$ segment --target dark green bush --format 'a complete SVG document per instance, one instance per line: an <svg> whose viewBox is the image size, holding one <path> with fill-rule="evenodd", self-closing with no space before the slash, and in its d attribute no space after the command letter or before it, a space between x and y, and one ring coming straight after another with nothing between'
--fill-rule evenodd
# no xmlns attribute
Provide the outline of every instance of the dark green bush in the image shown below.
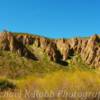
<svg viewBox="0 0 100 100"><path fill-rule="evenodd" d="M15 89L16 85L13 83L7 80L0 80L0 89L1 91L11 89Z"/></svg>

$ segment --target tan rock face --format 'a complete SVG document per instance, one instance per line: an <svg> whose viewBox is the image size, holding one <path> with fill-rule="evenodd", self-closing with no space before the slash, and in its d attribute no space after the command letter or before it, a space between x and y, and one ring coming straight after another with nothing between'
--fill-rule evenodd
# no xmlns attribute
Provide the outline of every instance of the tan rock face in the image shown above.
<svg viewBox="0 0 100 100"><path fill-rule="evenodd" d="M3 32L5 33L0 33L0 49L4 50L8 50L12 49L13 41L13 35L12 34L8 32ZM10 49L10 47L11 47L11 48Z"/></svg>
<svg viewBox="0 0 100 100"><path fill-rule="evenodd" d="M61 39L56 42L58 50L59 50L62 56L62 60L65 61L66 61L69 55L70 47L69 42L67 40Z"/></svg>
<svg viewBox="0 0 100 100"><path fill-rule="evenodd" d="M30 58L35 59L35 57L26 47L26 45L34 45L39 48L43 49L43 52L47 54L51 61L57 62L62 61L66 61L70 56L77 55L77 54L81 56L81 57L84 62L92 67L100 67L100 37L97 35L92 36L89 38L84 39L82 38L65 39L60 39L54 40L38 36L31 35L27 34L17 34L15 37L12 33L8 32L4 33L0 33L0 49L5 50L16 51L20 56L24 56Z"/></svg>
<svg viewBox="0 0 100 100"><path fill-rule="evenodd" d="M99 61L100 57L100 49L99 42L100 44L99 40L100 42L100 38L96 35L93 36L89 38L91 39L88 39L86 47L85 47L81 53L81 56L82 58L86 63L95 67L100 66L100 59Z"/></svg>
<svg viewBox="0 0 100 100"><path fill-rule="evenodd" d="M49 39L44 38L40 38L40 47L44 49L45 50L48 45L49 45L50 41Z"/></svg>
<svg viewBox="0 0 100 100"><path fill-rule="evenodd" d="M0 49L2 50L6 50L14 52L17 52L19 54L17 55L28 57L26 58L36 59L34 55L23 45L23 41L18 40L20 39L17 40L16 38L12 33L8 32L3 32L1 33L0 34ZM21 36L20 40L22 38Z"/></svg>
<svg viewBox="0 0 100 100"><path fill-rule="evenodd" d="M25 45L28 44L34 44L38 47L42 48L45 53L47 53L50 59L51 60L56 62L57 61L61 60L65 61L70 57L68 56L72 56L74 54L80 54L82 59L85 63L94 67L96 67L100 66L100 37L96 35L93 36L87 39L79 38L75 38L67 40L65 39L51 40L43 37L25 36L21 37L21 35L19 39L23 39L21 40Z"/></svg>
<svg viewBox="0 0 100 100"><path fill-rule="evenodd" d="M54 42L50 42L50 43L46 48L46 52L48 55L51 61L55 61L56 62L60 61L61 57L60 53L57 49L57 47L55 43Z"/></svg>
<svg viewBox="0 0 100 100"><path fill-rule="evenodd" d="M33 44L34 40L35 39L31 36L26 34L24 35L25 34L21 35L23 34L20 35L20 34L16 36L16 39L21 42L25 45L29 45Z"/></svg>

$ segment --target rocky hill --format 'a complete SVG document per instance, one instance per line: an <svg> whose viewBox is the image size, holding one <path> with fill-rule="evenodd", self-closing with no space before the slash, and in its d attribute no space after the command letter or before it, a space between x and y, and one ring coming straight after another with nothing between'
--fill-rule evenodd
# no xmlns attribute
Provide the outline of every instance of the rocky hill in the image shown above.
<svg viewBox="0 0 100 100"><path fill-rule="evenodd" d="M42 52L48 56L49 60L62 65L68 64L67 60L70 59L72 59L75 55L79 55L84 63L90 67L91 68L96 68L100 67L100 36L95 34L95 35L92 36L87 38L81 38L63 39L49 39L47 38L34 35L26 34L16 34L11 32L7 32L5 31L0 33L0 50L2 51L6 51L15 52L20 56L25 57L29 59L36 60L38 61L41 60L41 57L37 56L38 54L32 52L33 49L34 51L34 46L38 48L41 48ZM30 46L32 47L31 50L27 47ZM73 64L76 60L77 59L73 59Z"/></svg>

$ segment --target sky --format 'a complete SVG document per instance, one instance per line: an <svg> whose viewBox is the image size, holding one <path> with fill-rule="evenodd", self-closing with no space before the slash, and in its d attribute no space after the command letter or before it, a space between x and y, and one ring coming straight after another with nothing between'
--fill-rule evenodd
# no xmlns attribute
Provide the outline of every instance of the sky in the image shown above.
<svg viewBox="0 0 100 100"><path fill-rule="evenodd" d="M84 37L92 35L96 33L99 34L100 32L100 0L0 0L0 31L4 30L5 29L9 31L16 32L26 32L40 35L52 38L60 38L79 37Z"/></svg>

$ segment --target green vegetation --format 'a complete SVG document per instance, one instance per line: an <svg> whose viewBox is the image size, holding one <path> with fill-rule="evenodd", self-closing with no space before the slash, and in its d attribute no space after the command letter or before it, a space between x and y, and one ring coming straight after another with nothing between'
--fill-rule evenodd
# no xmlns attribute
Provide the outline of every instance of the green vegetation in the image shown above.
<svg viewBox="0 0 100 100"><path fill-rule="evenodd" d="M24 100L25 90L28 89L32 94L34 91L35 90L43 91L45 90L49 92L51 90L54 92L56 92L55 88L56 89L62 90L64 89L68 92L75 91L79 92L82 88L84 92L85 91L89 90L91 91L93 90L94 92L100 89L96 87L100 87L99 85L100 83L99 79L100 75L97 71L93 69L89 69L82 61L79 55L71 57L65 62L68 62L68 66L63 66L50 61L49 62L48 56L44 53L43 53L41 48L38 48L33 45L27 46L27 48L36 55L39 59L39 61L34 61L30 59L24 58L26 57L21 57L16 54L16 52L2 51L0 51L0 75L2 78L2 80L0 82L0 89L8 91L9 89L11 89L11 91L9 91L12 95L12 90L13 88L15 94L17 90L21 90L22 92L22 98L18 100ZM18 98L12 97L12 100L16 100ZM26 98L26 100L34 100L32 99ZM58 97L54 97L57 99L58 99ZM5 98L4 100L9 100ZM38 99L41 100L43 99ZM2 93L4 93L3 91Z"/></svg>
<svg viewBox="0 0 100 100"><path fill-rule="evenodd" d="M0 79L0 91L2 91L10 89L15 89L16 87L14 83L9 81L10 80L4 79Z"/></svg>
<svg viewBox="0 0 100 100"><path fill-rule="evenodd" d="M81 100L81 97L76 97L73 99L69 99L71 98L67 96L63 97L62 98L63 94L59 94L61 95L57 97L57 91L66 91L67 93L78 92L76 93L87 92L93 92L93 94L94 94L99 91L100 91L100 73L98 68L98 70L94 69L90 69L82 60L79 54L69 57L69 59L65 62L69 64L64 66L51 61L50 61L46 53L43 52L43 49L39 48L34 45L26 45L27 49L32 53L40 60L34 61L34 60L19 56L16 52L13 52L0 50L0 92L0 100L49 100L47 99L52 100ZM49 93L51 91L54 93L53 97L44 97L38 98L29 96L25 97L26 90L27 90L31 93L29 94L35 93L33 92L37 90L40 92L44 92L45 90ZM2 97L1 94L5 94L5 91L12 95L11 97ZM82 100L91 100L93 99L91 95L87 95L85 99ZM17 94L18 94L21 89L21 95L15 96L14 97L14 93Z"/></svg>
<svg viewBox="0 0 100 100"><path fill-rule="evenodd" d="M36 57L40 59L38 61L34 61L30 59L24 58L26 57L21 57L16 54L16 52L2 51L0 51L0 76L4 76L9 78L13 78L14 79L24 77L28 75L37 75L41 76L45 75L49 73L55 72L61 70L66 71L64 72L71 71L75 71L75 69L82 70L92 70L88 68L81 59L80 56L76 56L71 59L70 59L65 62L68 62L68 67L67 65L65 66L60 65L56 63L49 61L49 60L48 56L44 53L43 53L41 48L37 48L34 46L28 46L27 48L31 50L29 51L33 51L34 54L37 54Z"/></svg>
<svg viewBox="0 0 100 100"><path fill-rule="evenodd" d="M0 74L1 76L5 76L11 78L17 78L24 77L24 76L33 74L34 75L41 74L41 75L43 74L50 73L54 71L59 70L61 69L61 65L56 64L52 62L49 62L49 61L46 56L43 56L43 59L39 61L34 61L30 59L24 58L26 57L22 57L18 56L14 51L13 53L8 51L0 51L0 60L1 58L0 63ZM63 70L63 67L62 68Z"/></svg>

